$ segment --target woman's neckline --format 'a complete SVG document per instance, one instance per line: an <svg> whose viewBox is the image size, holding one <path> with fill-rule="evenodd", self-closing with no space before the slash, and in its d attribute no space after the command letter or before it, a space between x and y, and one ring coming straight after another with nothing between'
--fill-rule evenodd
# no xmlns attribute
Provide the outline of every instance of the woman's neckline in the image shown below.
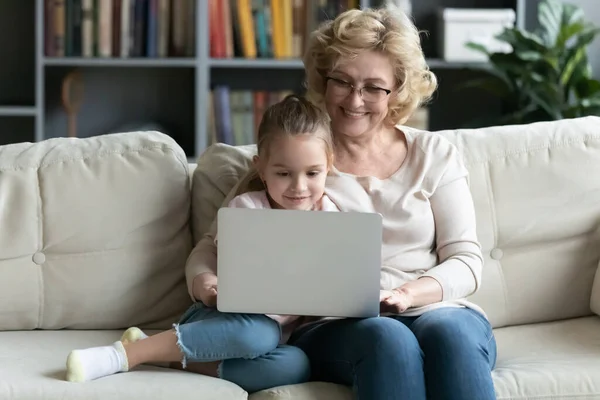
<svg viewBox="0 0 600 400"><path fill-rule="evenodd" d="M412 152L411 150L412 146L412 135L406 130L395 127L399 134L403 136L406 146L406 154L403 161L396 170L387 177L381 179L377 177L369 175L357 175L340 171L333 164L332 168L332 172L339 175L344 176L351 177L357 180L363 180L367 179L371 180L384 181L388 180L393 179L401 175L406 168L405 167Z"/></svg>

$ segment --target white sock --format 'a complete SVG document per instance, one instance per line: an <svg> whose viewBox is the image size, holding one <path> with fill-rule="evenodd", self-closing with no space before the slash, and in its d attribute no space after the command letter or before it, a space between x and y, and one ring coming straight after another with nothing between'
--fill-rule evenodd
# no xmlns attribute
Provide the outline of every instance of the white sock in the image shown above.
<svg viewBox="0 0 600 400"><path fill-rule="evenodd" d="M133 343L146 338L149 337L143 331L136 327L129 327L123 334L121 338L121 342L124 344Z"/></svg>
<svg viewBox="0 0 600 400"><path fill-rule="evenodd" d="M118 341L109 346L96 347L72 351L67 358L67 371L66 380L73 382L83 382L114 374L120 372L124 372L128 371L128 361L122 342Z"/></svg>

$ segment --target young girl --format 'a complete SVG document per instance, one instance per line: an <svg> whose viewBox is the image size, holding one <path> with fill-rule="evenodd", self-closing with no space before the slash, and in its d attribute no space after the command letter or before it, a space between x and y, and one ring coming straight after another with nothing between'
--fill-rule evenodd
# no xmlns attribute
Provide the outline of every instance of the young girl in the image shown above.
<svg viewBox="0 0 600 400"><path fill-rule="evenodd" d="M184 314L175 328L149 337L137 328L129 328L118 341L109 346L97 347L72 351L67 358L67 380L78 382L87 381L129 370L140 364L156 362L179 363L181 368L227 380L237 384L249 393L272 387L303 382L309 380L310 368L307 357L300 349L285 344L292 330L304 321L302 317L270 315L223 313L216 310L217 282L216 274L206 272L194 278L202 283L196 302ZM267 109L259 127L257 148L259 153L253 159L254 167L240 183L237 195L227 206L232 207L335 211L338 209L324 193L326 177L332 164L333 147L328 118L324 112L306 100L291 94L280 102ZM211 269L216 272L216 257Z"/></svg>

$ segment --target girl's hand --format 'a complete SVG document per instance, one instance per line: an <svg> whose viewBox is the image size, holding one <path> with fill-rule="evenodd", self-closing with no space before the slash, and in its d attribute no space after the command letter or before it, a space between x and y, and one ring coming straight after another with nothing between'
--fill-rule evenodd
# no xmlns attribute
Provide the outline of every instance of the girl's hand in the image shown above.
<svg viewBox="0 0 600 400"><path fill-rule="evenodd" d="M217 300L217 276L212 273L203 273L197 276L196 276L193 282L193 291L194 297L202 302L205 306L210 307L215 307Z"/></svg>
<svg viewBox="0 0 600 400"><path fill-rule="evenodd" d="M406 291L401 288L390 290L380 290L380 312L384 313L388 313L399 314L405 311L412 306L413 300L410 294Z"/></svg>

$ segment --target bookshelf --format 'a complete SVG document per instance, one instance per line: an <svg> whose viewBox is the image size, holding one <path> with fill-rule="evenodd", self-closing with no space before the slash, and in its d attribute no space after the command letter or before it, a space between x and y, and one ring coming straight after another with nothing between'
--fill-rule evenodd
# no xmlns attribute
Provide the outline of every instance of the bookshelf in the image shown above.
<svg viewBox="0 0 600 400"><path fill-rule="evenodd" d="M39 141L49 138L67 136L67 114L61 100L62 81L71 71L80 71L83 81L83 101L77 115L77 137L85 137L140 128L157 128L172 136L182 147L190 159L196 159L211 143L209 120L211 90L217 85L227 85L233 90L282 90L302 91L303 65L299 59L245 58L210 58L209 2L205 0L185 0L195 5L192 17L194 22L193 42L189 55L173 57L118 57L50 56L46 50L46 0L7 0L0 2L0 23L7 31L0 39L0 50L5 56L0 72L0 145L25 141ZM429 31L429 37L423 37L423 46L430 66L440 79L440 88L430 107L430 130L458 127L467 116L480 110L498 106L493 99L467 96L458 103L453 84L473 75L470 63L451 63L439 58L433 45L436 33L434 20L436 7L508 7L517 10L517 24L523 26L525 18L524 0L487 0L485 6L475 0L412 0L413 18L420 29ZM356 0L360 7L381 6L384 0ZM66 2L83 0L57 0Z"/></svg>

